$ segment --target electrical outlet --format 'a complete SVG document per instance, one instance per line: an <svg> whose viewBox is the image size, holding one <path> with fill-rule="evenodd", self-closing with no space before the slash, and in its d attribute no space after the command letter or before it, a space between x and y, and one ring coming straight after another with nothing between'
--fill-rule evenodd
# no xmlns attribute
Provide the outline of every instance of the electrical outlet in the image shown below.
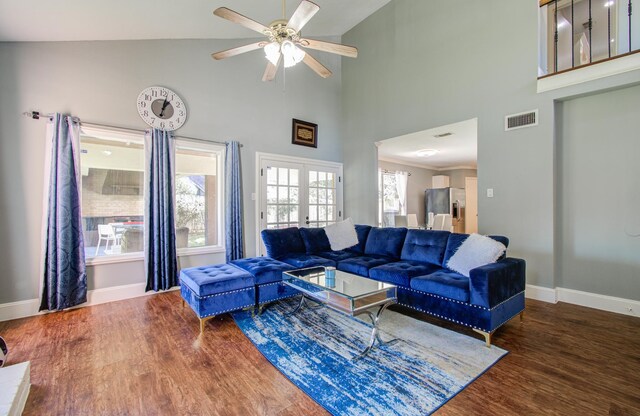
<svg viewBox="0 0 640 416"><path fill-rule="evenodd" d="M493 188L488 188L487 191L487 197L489 198L493 198L494 196Z"/></svg>

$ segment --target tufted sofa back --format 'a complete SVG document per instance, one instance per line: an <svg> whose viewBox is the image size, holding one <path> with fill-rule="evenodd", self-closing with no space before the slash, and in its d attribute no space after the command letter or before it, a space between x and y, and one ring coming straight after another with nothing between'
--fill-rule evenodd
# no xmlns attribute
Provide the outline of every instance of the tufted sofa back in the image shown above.
<svg viewBox="0 0 640 416"><path fill-rule="evenodd" d="M401 259L405 260L426 262L440 266L442 266L448 240L451 233L449 231L421 230L410 229L407 233L402 250Z"/></svg>

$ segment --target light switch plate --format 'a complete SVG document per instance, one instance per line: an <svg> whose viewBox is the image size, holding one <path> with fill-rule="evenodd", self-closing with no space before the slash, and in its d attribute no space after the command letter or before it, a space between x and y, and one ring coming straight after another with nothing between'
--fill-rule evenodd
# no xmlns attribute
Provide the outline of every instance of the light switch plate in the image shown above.
<svg viewBox="0 0 640 416"><path fill-rule="evenodd" d="M488 188L487 191L487 197L490 198L494 197L494 192L493 188Z"/></svg>

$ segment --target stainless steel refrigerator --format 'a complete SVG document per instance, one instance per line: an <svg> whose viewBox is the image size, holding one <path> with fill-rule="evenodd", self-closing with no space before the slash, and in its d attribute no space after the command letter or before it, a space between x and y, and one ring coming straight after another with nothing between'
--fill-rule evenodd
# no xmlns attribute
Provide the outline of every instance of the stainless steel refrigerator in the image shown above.
<svg viewBox="0 0 640 416"><path fill-rule="evenodd" d="M450 214L452 217L452 224L455 232L463 233L465 229L464 224L465 190L461 188L456 188L446 187L448 188L428 189L425 192L426 216L425 223L428 223L429 213L438 214Z"/></svg>

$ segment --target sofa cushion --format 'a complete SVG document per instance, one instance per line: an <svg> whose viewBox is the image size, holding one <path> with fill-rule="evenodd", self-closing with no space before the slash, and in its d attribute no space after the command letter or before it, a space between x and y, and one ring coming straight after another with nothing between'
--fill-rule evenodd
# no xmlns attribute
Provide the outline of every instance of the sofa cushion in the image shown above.
<svg viewBox="0 0 640 416"><path fill-rule="evenodd" d="M255 278L255 284L258 285L281 281L282 279L282 272L285 271L294 269L294 266L268 257L255 257L253 258L245 258L231 261L230 263L252 274Z"/></svg>
<svg viewBox="0 0 640 416"><path fill-rule="evenodd" d="M305 247L306 253L310 254L314 254L320 252L326 251L330 251L331 247L326 233L323 228L300 228L299 231Z"/></svg>
<svg viewBox="0 0 640 416"><path fill-rule="evenodd" d="M444 258L442 264L446 265L449 260L455 253L463 242L468 238L469 234L451 233L447 242L447 246L445 251ZM505 245L507 248L509 244L509 240L507 237L494 235L490 235L489 237ZM506 253L499 258L502 259L506 257Z"/></svg>
<svg viewBox="0 0 640 416"><path fill-rule="evenodd" d="M180 279L181 283L187 286L196 294L201 297L245 288L254 286L255 278L248 272L228 263L208 266L182 269L180 273Z"/></svg>
<svg viewBox="0 0 640 416"><path fill-rule="evenodd" d="M410 280L414 277L429 274L441 269L441 267L433 264L411 261L401 261L385 264L369 269L369 276L373 279L398 285L408 287L410 286Z"/></svg>
<svg viewBox="0 0 640 416"><path fill-rule="evenodd" d="M451 233L447 231L417 230L408 230L401 253L401 259L429 263L440 266L443 266L443 260L449 237Z"/></svg>
<svg viewBox="0 0 640 416"><path fill-rule="evenodd" d="M335 251L328 251L315 254L319 256L337 262L358 256L358 253L357 253L348 249L347 250Z"/></svg>
<svg viewBox="0 0 640 416"><path fill-rule="evenodd" d="M394 261L395 260L385 256L375 255L365 255L354 257L344 260L338 262L337 267L339 270L367 277L369 276L369 269Z"/></svg>
<svg viewBox="0 0 640 416"><path fill-rule="evenodd" d="M304 253L291 253L280 258L279 260L283 262L287 263L298 268L305 268L319 266L327 266L334 267L336 266L336 262L332 260L317 256Z"/></svg>
<svg viewBox="0 0 640 416"><path fill-rule="evenodd" d="M290 227L292 228L280 229L266 229L261 232L262 239L269 257L276 259L278 259L289 253L305 253L306 249L298 228L296 227Z"/></svg>
<svg viewBox="0 0 640 416"><path fill-rule="evenodd" d="M367 255L372 255L385 256L390 258L399 259L404 241L407 232L407 228L379 228L375 227L370 230L364 252Z"/></svg>
<svg viewBox="0 0 640 416"><path fill-rule="evenodd" d="M347 249L347 250L352 251L356 253L363 254L365 249L366 244L369 233L372 227L368 225L355 225L356 233L358 237L358 243L354 246Z"/></svg>
<svg viewBox="0 0 640 416"><path fill-rule="evenodd" d="M416 290L433 294L463 302L469 302L470 297L469 290L469 278L452 271L446 269L442 269L431 274L423 276L419 276L412 279L410 283L410 287Z"/></svg>

